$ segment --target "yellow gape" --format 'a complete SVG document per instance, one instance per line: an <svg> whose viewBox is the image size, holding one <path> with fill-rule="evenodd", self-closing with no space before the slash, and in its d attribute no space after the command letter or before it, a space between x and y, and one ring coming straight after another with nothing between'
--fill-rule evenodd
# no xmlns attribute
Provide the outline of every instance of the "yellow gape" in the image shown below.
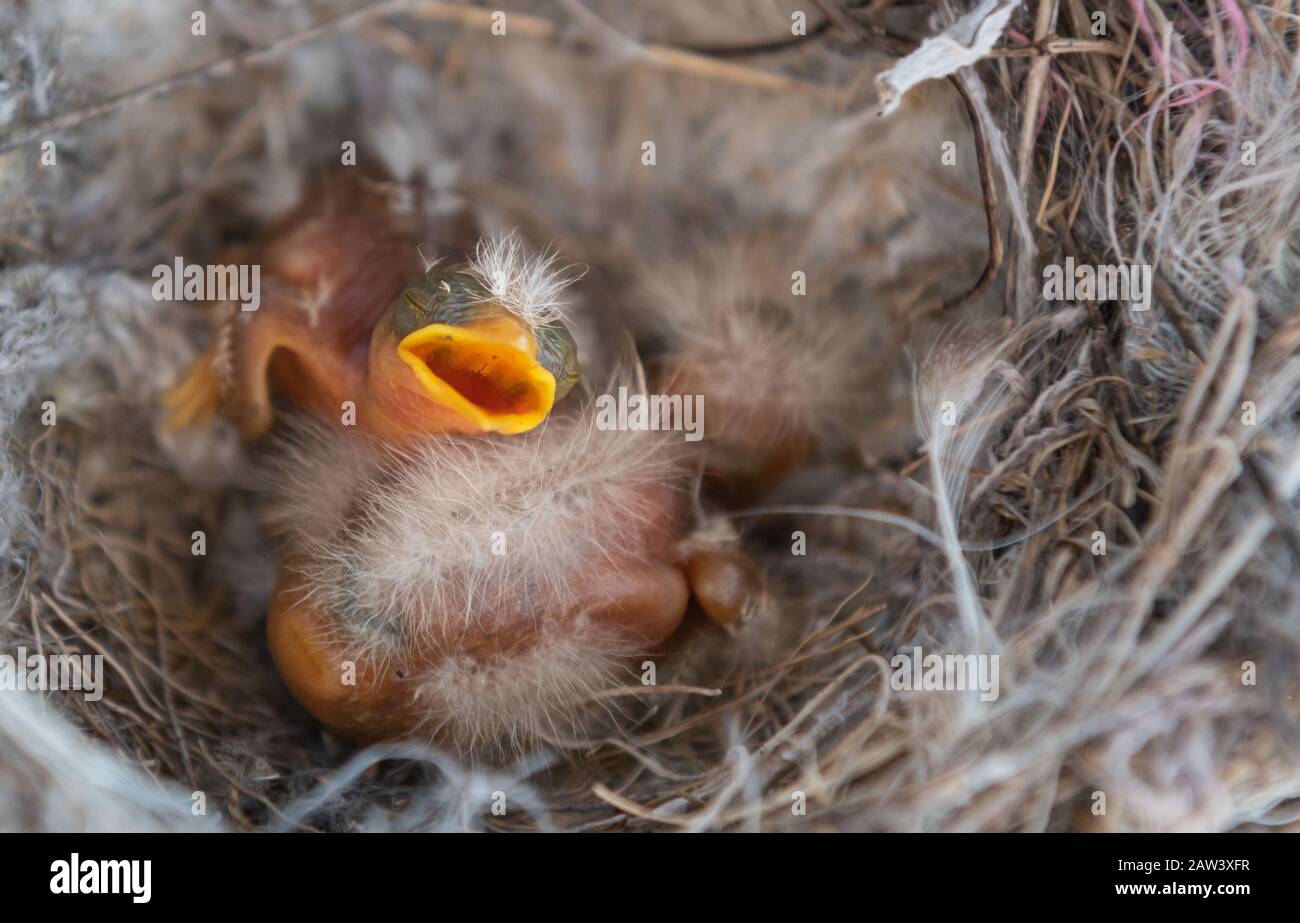
<svg viewBox="0 0 1300 923"><path fill-rule="evenodd" d="M462 327L434 323L407 335L397 346L398 357L409 367L429 398L464 421L467 428L510 435L525 432L539 425L550 412L556 396L556 378L537 361L535 339L524 325L505 314Z"/></svg>

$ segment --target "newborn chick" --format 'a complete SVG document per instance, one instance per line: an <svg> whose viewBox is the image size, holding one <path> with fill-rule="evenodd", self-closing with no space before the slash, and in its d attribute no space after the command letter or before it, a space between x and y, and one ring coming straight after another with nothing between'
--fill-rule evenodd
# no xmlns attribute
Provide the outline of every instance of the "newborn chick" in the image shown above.
<svg viewBox="0 0 1300 923"><path fill-rule="evenodd" d="M514 240L483 246L460 271L424 266L409 221L374 184L344 180L326 186L236 258L262 265L262 308L249 314L227 310L206 353L169 398L173 426L200 421L221 408L250 440L262 436L273 423L272 393L287 398L330 426L297 427L298 441L277 444L284 472L270 502L270 517L283 549L266 628L273 660L290 690L316 718L351 739L364 742L417 736L471 755L511 752L578 731L598 691L674 632L688 608L688 573L706 614L727 625L739 619L746 599L726 557L693 558L683 542L693 525L686 491L691 466L656 433L597 431L591 414L554 421L542 431L499 439L533 430L580 377L574 341L558 317L554 298L563 284L546 261L529 260ZM342 426L348 400L354 403L356 427Z"/></svg>
<svg viewBox="0 0 1300 923"><path fill-rule="evenodd" d="M484 248L460 271L423 265L410 217L393 207L381 184L340 178L325 184L252 246L232 253L229 261L261 265L264 292L261 309L247 314L227 305L208 348L188 376L168 396L170 428L203 421L219 408L252 440L271 426L273 390L329 422L348 423L393 443L439 432L515 434L535 428L580 377L574 342L551 303L510 303L502 256L514 243Z"/></svg>
<svg viewBox="0 0 1300 923"><path fill-rule="evenodd" d="M287 555L271 605L267 635L276 665L293 694L319 720L355 741L368 742L414 736L468 756L503 756L581 734L586 721L612 707L599 693L636 680L627 667L637 665L677 628L687 608L688 588L677 546L688 522L688 468L680 464L680 448L656 433L596 431L589 416L552 419L544 429L509 439L447 437L410 444L396 453L371 440L316 427L280 447L281 471L269 519Z"/></svg>
<svg viewBox="0 0 1300 923"><path fill-rule="evenodd" d="M645 358L662 392L700 395L708 409L709 429L702 446L707 483L714 498L745 507L759 501L816 450L845 442L846 422L860 418L869 368L862 350L862 318L826 300L792 294L785 272L790 250L760 237L743 238L702 248L676 265L647 267L640 282L641 298L629 302L635 313L627 319L646 347Z"/></svg>
<svg viewBox="0 0 1300 923"><path fill-rule="evenodd" d="M445 436L406 443L397 451L372 438L317 426L275 446L280 469L268 517L284 552L266 629L273 659L290 692L321 722L358 743L415 737L470 757L514 755L550 741L579 738L589 720L613 707L602 692L638 681L629 669L655 654L683 622L692 593L703 614L718 625L734 628L755 604L759 576L743 555L693 535L691 491L695 475L684 445L661 432L598 430L589 406L527 434L509 438Z"/></svg>

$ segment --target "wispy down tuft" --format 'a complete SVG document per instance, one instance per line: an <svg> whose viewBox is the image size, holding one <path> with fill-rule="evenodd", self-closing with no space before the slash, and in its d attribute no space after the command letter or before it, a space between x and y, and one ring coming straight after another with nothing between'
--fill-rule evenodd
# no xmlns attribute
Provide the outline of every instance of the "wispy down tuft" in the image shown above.
<svg viewBox="0 0 1300 923"><path fill-rule="evenodd" d="M492 299L519 316L534 328L555 320L563 320L566 302L561 298L563 291L585 274L585 268L560 265L558 253L549 248L537 255L529 255L517 234L513 232L500 237L481 238L468 270L490 292Z"/></svg>

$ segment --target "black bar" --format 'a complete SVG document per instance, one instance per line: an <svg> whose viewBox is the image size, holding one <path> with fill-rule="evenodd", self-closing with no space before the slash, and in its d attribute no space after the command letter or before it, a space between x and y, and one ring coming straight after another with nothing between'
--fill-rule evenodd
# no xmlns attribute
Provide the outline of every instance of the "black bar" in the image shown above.
<svg viewBox="0 0 1300 923"><path fill-rule="evenodd" d="M374 911L413 902L432 913L464 912L465 900L484 900L484 910L517 904L520 912L542 912L529 905L542 895L556 911L571 899L574 907L620 907L638 914L675 914L678 900L692 909L712 899L728 909L753 903L761 910L774 899L796 900L811 910L825 900L892 912L912 908L934 912L972 900L986 906L1061 910L1100 904L1150 909L1198 903L1228 909L1247 899L1283 897L1295 866L1294 840L1277 835L739 835L608 837L597 834L450 838L446 835L111 835L11 835L0 838L9 901L17 908L34 901L133 910L144 906L204 912L286 906L335 914L349 907ZM136 901L129 886L114 894L52 893L52 885L75 852L83 882L93 885L105 869L87 860L149 860L149 901Z"/></svg>

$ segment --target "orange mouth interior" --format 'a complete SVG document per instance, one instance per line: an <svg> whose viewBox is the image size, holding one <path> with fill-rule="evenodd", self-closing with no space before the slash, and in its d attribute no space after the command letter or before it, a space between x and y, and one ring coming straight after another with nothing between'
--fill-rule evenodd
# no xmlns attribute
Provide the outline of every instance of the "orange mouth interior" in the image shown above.
<svg viewBox="0 0 1300 923"><path fill-rule="evenodd" d="M398 343L398 354L414 374L428 396L481 431L508 434L525 432L542 423L554 404L556 383L553 375L536 361L534 337L522 324L507 316L465 326L432 324L413 331Z"/></svg>

